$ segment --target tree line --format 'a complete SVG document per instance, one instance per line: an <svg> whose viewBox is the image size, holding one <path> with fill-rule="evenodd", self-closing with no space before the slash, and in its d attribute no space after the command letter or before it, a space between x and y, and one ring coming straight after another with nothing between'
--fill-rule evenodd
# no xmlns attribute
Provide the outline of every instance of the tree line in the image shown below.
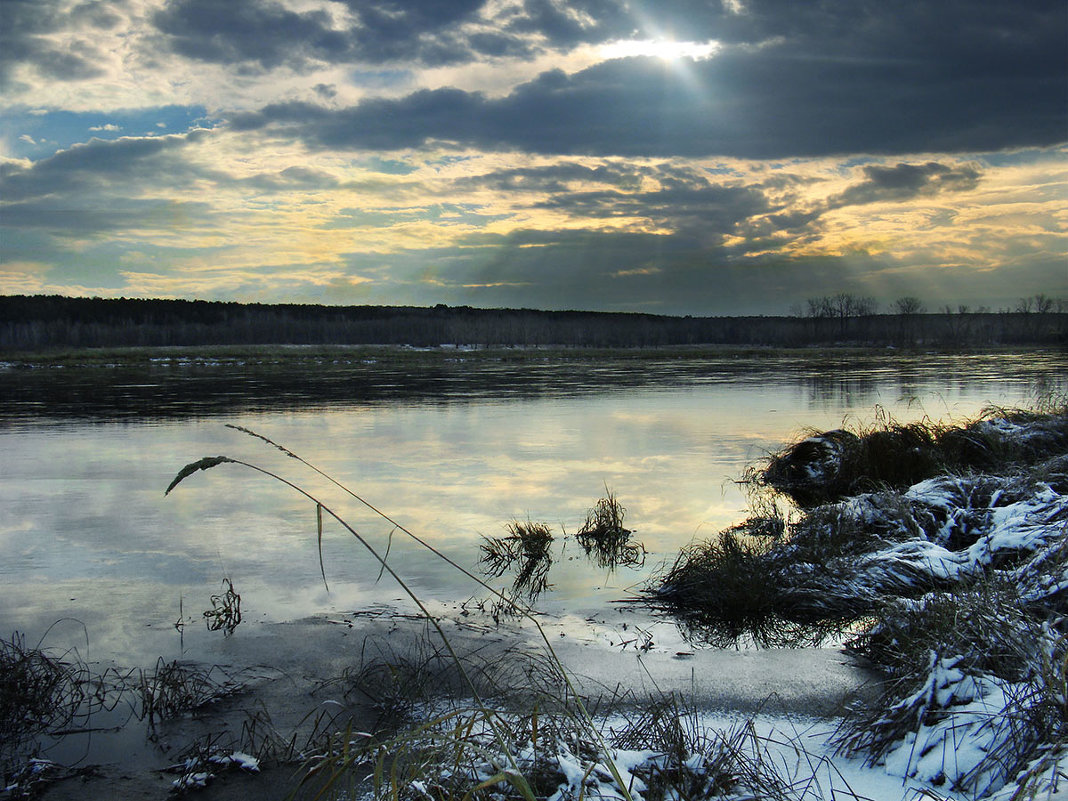
<svg viewBox="0 0 1068 801"><path fill-rule="evenodd" d="M1032 344L1068 344L1068 310L1043 296L1028 299L1027 308L998 311L958 309L927 313L923 306L902 302L890 313L876 313L873 300L848 295L810 299L807 313L782 316L702 317L607 312L482 309L470 307L334 306L291 304L258 304L189 300L79 298L60 296L0 296L0 348L10 350L144 346L252 345L358 345L385 344L424 347L446 345L497 346L634 347L717 345L793 347L830 344L956 346L986 346Z"/></svg>

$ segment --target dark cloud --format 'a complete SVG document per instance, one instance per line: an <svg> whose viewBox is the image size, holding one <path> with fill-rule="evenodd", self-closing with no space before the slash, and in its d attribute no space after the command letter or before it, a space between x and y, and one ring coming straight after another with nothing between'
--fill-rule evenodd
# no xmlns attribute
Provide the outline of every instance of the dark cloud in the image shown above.
<svg viewBox="0 0 1068 801"><path fill-rule="evenodd" d="M639 191L625 192L610 190L582 192L560 192L537 206L563 211L578 218L594 220L627 217L642 218L675 231L688 234L702 242L703 246L721 242L726 236L737 232L738 226L753 217L769 212L769 203L757 188L713 185L699 176L688 176L682 179L660 176L660 187L654 191Z"/></svg>
<svg viewBox="0 0 1068 801"><path fill-rule="evenodd" d="M188 134L139 138L126 138L110 141L95 139L24 167L14 162L0 164L0 223L8 232L37 231L59 239L85 237L146 228L168 229L208 224L212 215L210 199L191 195L179 200L143 196L146 187L158 187L160 175L166 175L167 189L188 190L200 179L213 177L197 167L191 166L182 158L182 148L208 134L204 130Z"/></svg>
<svg viewBox="0 0 1068 801"><path fill-rule="evenodd" d="M432 141L484 148L558 154L692 157L718 155L765 159L865 153L875 155L939 151L963 152L1052 145L1066 140L1064 99L1068 91L1066 15L1022 12L1017 20L1014 7L999 5L999 16L990 11L952 29L933 33L921 28L912 35L888 11L851 34L840 22L824 31L813 24L801 39L778 40L763 47L730 46L709 60L668 62L652 58L617 59L596 65L572 75L550 70L499 99L453 89L419 91L401 99L372 99L353 108L329 111L303 103L277 104L233 119L237 128L279 127L317 147L387 149L421 146ZM871 51L860 52L853 39L871 40ZM840 9L854 4L829 4L820 8ZM953 40L962 28L966 45Z"/></svg>
<svg viewBox="0 0 1068 801"><path fill-rule="evenodd" d="M412 255L412 262L441 265L432 288L437 301L485 306L644 311L681 314L787 313L791 304L814 295L846 291L870 295L866 280L886 265L865 257L820 259L805 263L782 259L734 259L723 249L711 248L689 235L563 230L527 230L503 236L480 234L469 237L470 248L451 251L438 259L432 251Z"/></svg>
<svg viewBox="0 0 1068 801"><path fill-rule="evenodd" d="M493 307L650 311L674 314L784 314L807 298L846 292L862 296L876 295L888 302L907 293L973 304L1043 292L1063 283L1063 262L1037 258L1016 265L1013 274L1014 288L1006 290L1005 276L997 271L977 271L970 266L910 269L890 256L880 257L859 252L844 256L825 255L800 258L769 254L758 257L735 258L727 249L709 248L689 235L597 231L518 231L508 235L476 234L467 239L468 248L404 252L393 257L394 274L425 277L426 265L433 265L433 282L423 285L404 283L404 292L417 294L418 302L460 304ZM360 272L381 261L381 256L354 257L353 268ZM398 288L387 281L385 298Z"/></svg>
<svg viewBox="0 0 1068 801"><path fill-rule="evenodd" d="M36 68L42 76L57 80L69 81L89 79L104 74L96 63L101 56L88 41L79 41L73 47L61 45L50 38L51 34L72 29L85 30L112 28L118 23L118 18L106 5L98 2L79 3L68 13L63 13L58 0L3 0L0 4L0 88L6 88L10 83L13 69L20 64L28 64Z"/></svg>
<svg viewBox="0 0 1068 801"><path fill-rule="evenodd" d="M165 170L169 186L186 184L193 168L184 165L180 158L168 158L165 164L161 159L204 137L207 131L194 131L189 134L112 140L91 139L87 144L79 144L25 167L13 162L0 165L0 196L6 203L109 186L134 180L150 181Z"/></svg>
<svg viewBox="0 0 1068 801"><path fill-rule="evenodd" d="M279 3L260 0L176 0L153 16L153 22L172 50L188 58L222 64L255 64L263 70L283 65L299 69L311 62L379 64L401 62L431 66L468 62L487 56L523 56L532 52L528 37L483 23L474 25L486 0L403 0L344 0L352 17L339 27L324 11L296 12Z"/></svg>
<svg viewBox="0 0 1068 801"><path fill-rule="evenodd" d="M279 3L260 0L175 0L153 16L153 23L174 51L189 58L216 63L256 64L265 70L281 65L298 68L310 61L381 64L403 62L427 66L465 63L489 57L522 57L546 50L564 50L581 43L601 42L630 34L636 27L620 0L581 0L564 5L541 0L527 0L519 6L498 8L484 0L341 0L351 15L340 28L323 12L296 12Z"/></svg>
<svg viewBox="0 0 1068 801"><path fill-rule="evenodd" d="M338 184L337 179L322 171L304 167L293 166L272 174L258 175L241 181L242 184L266 191L277 191L281 192L307 190L318 190L335 188Z"/></svg>
<svg viewBox="0 0 1068 801"><path fill-rule="evenodd" d="M39 230L61 238L77 238L121 231L127 232L148 227L171 229L179 219L185 228L194 221L201 225L212 216L211 205L205 202L113 197L109 197L106 202L81 202L74 204L62 197L49 196L25 201L5 204L2 208L2 226L13 231Z"/></svg>
<svg viewBox="0 0 1068 801"><path fill-rule="evenodd" d="M628 38L642 27L638 19L643 15L635 15L631 6L621 0L578 0L566 3L556 3L551 0L524 0L521 11L505 22L507 30L535 36L546 41L551 49L566 49L582 44L592 44L601 43L615 39Z"/></svg>
<svg viewBox="0 0 1068 801"><path fill-rule="evenodd" d="M283 65L299 67L309 59L346 61L350 44L345 34L332 30L330 16L320 11L297 13L276 2L257 0L175 0L154 15L153 22L175 52L192 59L223 64L253 62L266 69Z"/></svg>
<svg viewBox="0 0 1068 801"><path fill-rule="evenodd" d="M641 185L643 178L652 176L656 172L652 167L630 165L618 162L595 165L587 165L576 162L561 161L550 165L531 167L519 167L458 179L451 184L453 189L489 188L501 191L527 193L556 193L572 191L577 185L592 184L608 184L623 189L638 189Z"/></svg>
<svg viewBox="0 0 1068 801"><path fill-rule="evenodd" d="M863 168L867 180L851 187L829 202L832 207L863 204L886 201L904 201L919 196L929 196L945 191L961 191L974 188L978 183L982 174L977 165L972 164L952 167L936 162L928 162L923 164L900 163L894 166L870 165Z"/></svg>
<svg viewBox="0 0 1068 801"><path fill-rule="evenodd" d="M463 24L474 20L486 0L451 0L447 3L434 0L344 0L359 22L351 31L354 59L372 62L413 61L427 65L436 65L470 61L479 55L502 54L516 47L512 38L498 33L483 34L474 42L462 31Z"/></svg>

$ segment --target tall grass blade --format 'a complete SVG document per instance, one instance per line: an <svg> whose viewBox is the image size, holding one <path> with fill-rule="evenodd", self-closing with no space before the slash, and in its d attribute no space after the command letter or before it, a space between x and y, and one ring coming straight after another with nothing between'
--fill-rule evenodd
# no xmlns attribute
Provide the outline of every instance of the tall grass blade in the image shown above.
<svg viewBox="0 0 1068 801"><path fill-rule="evenodd" d="M324 583L324 587L329 591L328 583L325 574L325 569L322 546L323 530L323 507L321 503L316 503L317 532L317 542L319 562L322 576Z"/></svg>

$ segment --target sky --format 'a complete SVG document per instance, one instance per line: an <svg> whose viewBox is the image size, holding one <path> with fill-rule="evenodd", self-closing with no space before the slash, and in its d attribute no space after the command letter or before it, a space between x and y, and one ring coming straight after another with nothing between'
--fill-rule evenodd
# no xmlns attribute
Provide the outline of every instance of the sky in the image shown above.
<svg viewBox="0 0 1068 801"><path fill-rule="evenodd" d="M812 298L845 292L874 299L887 312L901 296L919 296L927 310L1007 308L1036 293L1068 299L1068 10L1062 0L674 0L0 0L0 293L381 305L458 305L711 315L796 313Z"/></svg>

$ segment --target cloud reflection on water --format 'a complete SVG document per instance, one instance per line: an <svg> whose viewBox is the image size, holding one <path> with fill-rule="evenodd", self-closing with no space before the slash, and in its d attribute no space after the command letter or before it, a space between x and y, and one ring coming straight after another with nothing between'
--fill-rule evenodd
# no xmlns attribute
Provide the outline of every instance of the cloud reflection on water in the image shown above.
<svg viewBox="0 0 1068 801"><path fill-rule="evenodd" d="M847 414L870 420L876 402L902 422L923 416L972 415L986 403L1019 404L1064 366L1054 354L1023 360L990 358L962 371L935 357L902 377L891 368L826 378L786 373L755 361L721 381L713 369L676 385L602 386L599 391L544 393L536 397L492 396L444 402L419 399L256 412L209 410L199 416L158 420L23 421L0 432L9 471L0 485L0 626L11 630L76 613L120 641L148 628L163 636L177 615L179 596L189 606L205 605L225 575L234 579L248 620L281 620L356 604L392 603L399 595L369 557L338 526L326 526L323 550L332 593L323 592L316 553L315 506L286 488L238 466L225 465L191 477L166 499L162 492L182 465L218 453L249 460L308 485L384 552L391 528L294 460L222 424L235 423L256 429L316 464L461 563L475 569L481 536L502 536L511 520L535 520L573 535L607 486L627 509L627 525L651 553L644 568L597 571L573 547L556 566L543 605L562 611L596 610L653 571L693 538L710 536L745 515L745 496L733 482L747 464L805 427L836 427ZM478 591L395 535L389 558L420 592L443 601L463 601Z"/></svg>

